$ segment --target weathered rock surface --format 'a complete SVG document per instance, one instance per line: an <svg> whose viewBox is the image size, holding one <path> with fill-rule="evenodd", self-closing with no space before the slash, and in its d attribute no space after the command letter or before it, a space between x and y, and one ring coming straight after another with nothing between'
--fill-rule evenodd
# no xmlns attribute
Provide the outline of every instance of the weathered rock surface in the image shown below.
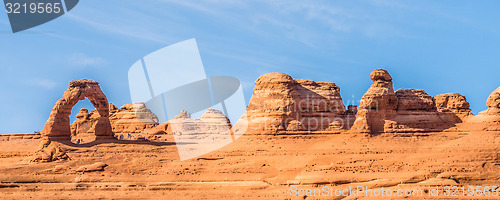
<svg viewBox="0 0 500 200"><path fill-rule="evenodd" d="M392 78L386 70L378 69L371 72L372 85L362 97L356 120L352 128L353 132L358 132L375 134L382 133L415 132L441 131L454 126L458 123L462 122L461 118L457 116L457 113L443 109L447 105L441 105L442 109L438 111L435 100L423 90L415 89L400 89L394 92L393 87ZM454 110L461 113L466 111L465 109L456 109ZM461 104L461 108L466 106Z"/></svg>
<svg viewBox="0 0 500 200"><path fill-rule="evenodd" d="M50 162L60 160L66 160L70 157L66 154L67 148L60 145L60 144L56 143L52 143L49 139L50 138L44 137L41 141L38 148L34 155L28 158L29 162Z"/></svg>
<svg viewBox="0 0 500 200"><path fill-rule="evenodd" d="M94 115L98 115L98 113L93 111L90 115L87 108L82 108L76 116L76 117L75 121L71 124L70 129L71 127L71 135L74 136L81 134L87 133L95 123L99 116L95 117ZM92 118L88 117L92 115Z"/></svg>
<svg viewBox="0 0 500 200"><path fill-rule="evenodd" d="M434 97L438 111L443 112L452 112L456 114L463 122L467 117L472 115L470 107L470 104L467 102L466 97L461 95L457 93L447 93L445 94L441 94Z"/></svg>
<svg viewBox="0 0 500 200"><path fill-rule="evenodd" d="M473 131L500 131L500 86L490 94L486 102L488 109L479 113L478 115L467 118L466 122L463 127Z"/></svg>
<svg viewBox="0 0 500 200"><path fill-rule="evenodd" d="M275 133L279 131L291 130L296 131L308 131L327 130L332 122L337 121L341 121L343 129L347 129L354 119L354 114L347 112L340 95L340 89L335 83L321 82L317 82L301 79L294 79L289 75L281 73L269 73L260 77L256 80L253 95L247 108L246 114L248 121L248 132L257 134L266 133Z"/></svg>
<svg viewBox="0 0 500 200"><path fill-rule="evenodd" d="M144 103L134 103L132 104L125 104L119 109L115 106L113 104L109 104L110 115L109 117L112 129L115 134L119 135L138 134L147 129L154 127L158 125L158 118L148 109L146 107ZM93 134L93 130L92 127L99 118L99 113L95 109L89 114L87 109L83 108L76 116L77 118L71 126L72 135Z"/></svg>
<svg viewBox="0 0 500 200"><path fill-rule="evenodd" d="M236 136L229 119L221 111L213 109L207 109L199 119L191 118L190 114L184 110L174 118L153 128L146 130L145 133L147 133L146 139L165 142L175 142L177 145L177 149L180 159L184 160L196 157L208 153L224 146L236 140Z"/></svg>
<svg viewBox="0 0 500 200"><path fill-rule="evenodd" d="M391 75L384 69L376 69L369 75L373 83L371 86L361 99L357 114L356 119L352 128L354 132L373 133L380 133L384 131L384 124L386 119L390 119L396 117L396 109L398 105L398 99L394 91Z"/></svg>
<svg viewBox="0 0 500 200"><path fill-rule="evenodd" d="M41 138L41 134L38 132L34 132L36 133L20 134L0 134L0 141L21 140L37 140Z"/></svg>
<svg viewBox="0 0 500 200"><path fill-rule="evenodd" d="M198 119L193 119L188 112L184 110L179 114L172 119L166 122L154 127L144 131L150 135L169 134L186 135L209 134L228 134L231 127L231 124L229 120L221 111L213 109L207 109L205 113Z"/></svg>
<svg viewBox="0 0 500 200"><path fill-rule="evenodd" d="M486 104L488 107L488 109L480 113L480 114L485 115L500 115L500 87L499 87L490 94L487 100Z"/></svg>
<svg viewBox="0 0 500 200"><path fill-rule="evenodd" d="M89 172L100 171L104 171L104 168L108 166L108 165L102 162L96 162L96 163L88 165L85 165L80 167L76 169L76 172Z"/></svg>
<svg viewBox="0 0 500 200"><path fill-rule="evenodd" d="M110 119L112 128L115 133L120 133L124 134L133 133L140 133L144 130L158 125L158 120L157 116L153 113L146 107L144 103L135 103L131 104L127 104L123 105L120 109L112 109L110 112Z"/></svg>
<svg viewBox="0 0 500 200"><path fill-rule="evenodd" d="M416 110L427 111L436 111L437 109L434 101L432 97L427 94L424 90L414 89L398 89L395 93L398 99L398 103L397 110L400 111L407 111L411 110L418 111Z"/></svg>
<svg viewBox="0 0 500 200"><path fill-rule="evenodd" d="M394 133L403 132L421 132L442 131L453 126L463 121L452 112L439 112L436 106L434 99L423 90L415 89L398 89L395 93L398 99L398 105L396 115L393 119L387 119L384 124L384 132L390 132Z"/></svg>
<svg viewBox="0 0 500 200"><path fill-rule="evenodd" d="M69 82L69 88L64 93L62 98L57 101L42 131L42 135L52 140L69 140L71 134L70 121L69 117L72 107L80 100L87 98L89 99L96 109L100 116L99 118L92 127L96 137L96 139L101 138L114 138L109 119L109 107L107 99L96 81L84 80L79 80Z"/></svg>

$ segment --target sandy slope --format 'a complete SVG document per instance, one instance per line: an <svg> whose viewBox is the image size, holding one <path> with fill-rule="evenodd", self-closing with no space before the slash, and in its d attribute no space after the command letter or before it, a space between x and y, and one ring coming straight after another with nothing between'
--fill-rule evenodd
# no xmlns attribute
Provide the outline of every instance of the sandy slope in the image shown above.
<svg viewBox="0 0 500 200"><path fill-rule="evenodd" d="M360 186L371 188L413 189L420 188L428 192L428 186L500 186L500 132L480 132L466 133L445 132L421 134L417 136L395 136L386 134L372 137L353 134L317 134L274 136L261 136L245 135L236 141L214 152L194 159L179 161L175 144L168 142L124 141L106 141L82 145L64 144L71 160L46 163L27 163L26 158L34 153L38 146L39 140L13 140L0 142L0 193L3 198L13 199L38 198L60 199L117 198L136 199L140 198L207 199L304 199L302 196L290 196L298 189L321 189L325 186L335 189L341 189ZM108 165L103 171L78 172L78 168L101 161ZM327 196L313 196L305 199L340 199L345 197ZM360 196L352 195L346 198L355 198ZM446 198L441 191L441 198Z"/></svg>

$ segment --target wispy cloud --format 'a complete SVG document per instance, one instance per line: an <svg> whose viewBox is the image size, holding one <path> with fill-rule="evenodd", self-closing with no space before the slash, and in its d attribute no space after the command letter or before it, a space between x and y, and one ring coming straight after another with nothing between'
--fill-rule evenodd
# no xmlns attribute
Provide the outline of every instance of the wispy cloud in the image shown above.
<svg viewBox="0 0 500 200"><path fill-rule="evenodd" d="M147 17L142 15L132 19L135 21L130 21L131 18L126 18L129 20L122 19L118 19L114 16L100 12L99 10L92 10L93 16L92 14L92 18L86 18L75 15L70 13L66 14L68 18L91 27L95 30L115 35L128 37L141 40L154 42L159 43L167 44L167 38L163 35L160 34L155 31L151 31L144 23L152 21ZM137 16L137 13L132 14L128 13L133 16ZM99 19L106 19L104 20L97 20Z"/></svg>
<svg viewBox="0 0 500 200"><path fill-rule="evenodd" d="M46 79L35 79L33 80L28 81L28 82L30 85L40 87L47 90L55 88L58 84L57 82L52 80Z"/></svg>
<svg viewBox="0 0 500 200"><path fill-rule="evenodd" d="M80 67L85 67L98 66L102 65L106 63L106 60L100 57L91 57L85 54L81 53L75 53L70 56L68 61L70 65Z"/></svg>

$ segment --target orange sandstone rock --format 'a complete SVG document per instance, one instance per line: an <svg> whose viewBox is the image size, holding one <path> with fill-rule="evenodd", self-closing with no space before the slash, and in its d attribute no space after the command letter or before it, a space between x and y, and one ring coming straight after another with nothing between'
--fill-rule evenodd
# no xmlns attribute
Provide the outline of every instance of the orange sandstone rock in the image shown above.
<svg viewBox="0 0 500 200"><path fill-rule="evenodd" d="M464 125L465 128L472 131L500 131L500 86L490 94L486 102L488 109L479 113L477 116L469 117Z"/></svg>
<svg viewBox="0 0 500 200"><path fill-rule="evenodd" d="M371 77L373 84L363 96L361 100L355 123L352 128L353 132L369 133L373 134L386 133L415 132L419 132L442 131L455 126L462 121L462 117L469 116L468 104L464 98L455 97L454 95L443 96L439 96L440 110L436 105L435 99L428 95L424 90L414 89L400 89L394 92L393 87L392 78L386 70L380 69L376 69L371 73ZM443 109L449 105L446 101L450 99L454 99L450 101L460 101L461 105L451 111Z"/></svg>
<svg viewBox="0 0 500 200"><path fill-rule="evenodd" d="M340 95L340 89L335 83L321 82L317 82L301 79L294 79L289 75L281 73L269 73L260 77L256 80L253 95L247 108L246 114L248 121L248 132L258 134L275 133L279 131L307 131L328 130L332 122L337 121L342 121L346 130L354 120L354 114L347 112Z"/></svg>
<svg viewBox="0 0 500 200"><path fill-rule="evenodd" d="M144 130L152 128L158 125L158 119L155 114L150 111L145 105L144 103L134 103L132 104L125 104L119 109L115 106L113 104L109 104L110 114L109 118L113 132L118 136L123 135L128 137L128 134L141 134ZM93 126L99 118L100 116L97 110L93 110L89 115L88 110L83 108L76 116L77 118L71 126L72 136L81 135L90 135L94 134Z"/></svg>
<svg viewBox="0 0 500 200"><path fill-rule="evenodd" d="M442 131L454 126L462 121L454 112L439 112L436 106L434 99L423 90L415 89L399 89L395 92L398 99L398 105L396 115L396 117L386 120L384 126L384 132L391 132L395 133L402 132L421 132Z"/></svg>
<svg viewBox="0 0 500 200"><path fill-rule="evenodd" d="M69 82L69 88L64 93L62 98L56 102L56 103L42 132L42 136L46 137L52 140L69 140L71 133L69 116L72 108L78 101L88 98L96 109L100 116L93 126L96 138L114 138L109 119L109 107L107 99L96 81L84 80L79 80Z"/></svg>
<svg viewBox="0 0 500 200"><path fill-rule="evenodd" d="M434 97L438 111L443 112L452 112L456 114L463 122L467 117L472 115L470 107L470 104L467 102L466 97L461 95L457 93L447 93L445 94L441 94Z"/></svg>
<svg viewBox="0 0 500 200"><path fill-rule="evenodd" d="M394 91L391 75L384 69L375 69L370 75L373 82L371 86L361 99L357 114L356 119L352 128L354 132L371 133L380 133L384 131L385 120L393 118L396 116L396 109L398 105L398 99Z"/></svg>
<svg viewBox="0 0 500 200"><path fill-rule="evenodd" d="M499 87L491 93L487 100L486 104L488 107L488 109L487 110L480 113L480 114L489 115L500 115L500 87Z"/></svg>
<svg viewBox="0 0 500 200"><path fill-rule="evenodd" d="M131 104L127 104L123 105L120 109L111 110L110 119L112 128L115 133L120 133L124 134L133 133L141 133L143 130L154 127L158 124L158 120L157 116L153 113L146 107L144 103L135 103Z"/></svg>

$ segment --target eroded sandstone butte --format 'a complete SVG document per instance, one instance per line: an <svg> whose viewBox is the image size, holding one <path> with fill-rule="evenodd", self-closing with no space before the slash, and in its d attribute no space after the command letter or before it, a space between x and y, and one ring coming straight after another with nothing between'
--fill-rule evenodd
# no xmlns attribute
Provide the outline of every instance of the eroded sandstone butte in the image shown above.
<svg viewBox="0 0 500 200"><path fill-rule="evenodd" d="M301 79L294 79L289 75L281 73L268 73L258 78L246 113L248 121L248 128L246 132L256 134L273 134L282 131L315 131L335 129L342 130L348 129L354 120L354 113L346 109L342 101L340 94L340 89L335 83L323 82L317 82Z"/></svg>
<svg viewBox="0 0 500 200"><path fill-rule="evenodd" d="M463 97L458 94L454 95L450 94L441 95L436 97L439 101L439 110L434 99L423 90L415 89L400 89L394 92L391 75L384 69L376 69L370 75L373 83L366 93L362 97L354 124L352 128L353 132L369 133L373 134L386 133L394 133L442 131L446 129L454 126L470 115L469 105Z"/></svg>
<svg viewBox="0 0 500 200"><path fill-rule="evenodd" d="M472 116L470 105L467 101L465 96L462 95L457 93L448 93L444 94L441 94L434 97L434 98L438 111L443 112L452 112L456 114L462 121L466 121L465 120L467 117Z"/></svg>
<svg viewBox="0 0 500 200"><path fill-rule="evenodd" d="M352 129L361 132L382 132L384 129L384 124L386 119L390 119L396 117L396 109L398 105L398 100L393 88L392 77L386 70L380 69L376 69L369 75L373 83L371 86L361 99L355 121Z"/></svg>

